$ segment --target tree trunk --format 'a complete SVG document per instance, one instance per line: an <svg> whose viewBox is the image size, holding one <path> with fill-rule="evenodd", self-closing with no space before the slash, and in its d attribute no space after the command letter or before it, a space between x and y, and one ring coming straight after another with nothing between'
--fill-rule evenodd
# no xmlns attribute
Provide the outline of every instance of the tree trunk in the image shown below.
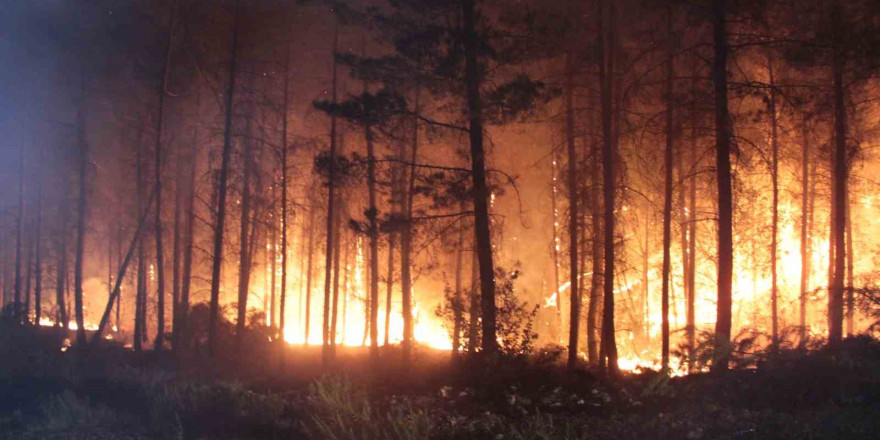
<svg viewBox="0 0 880 440"><path fill-rule="evenodd" d="M557 170L558 160L554 146L552 154L551 175L551 199L552 221L552 255L554 268L553 269L553 294L555 297L555 319L551 334L551 339L555 343L560 341L559 335L561 324L561 306L559 268L559 254L560 246L557 199L558 183Z"/></svg>
<svg viewBox="0 0 880 440"><path fill-rule="evenodd" d="M810 151L808 130L806 121L804 121L802 145L801 178L802 193L801 198L801 223L800 240L801 262L802 264L800 278L799 307L799 346L803 347L806 342L806 302L810 276L811 267L810 254L811 254L809 232L810 225L808 211L809 213L809 201L810 187L809 166L810 162L809 157Z"/></svg>
<svg viewBox="0 0 880 440"><path fill-rule="evenodd" d="M42 220L42 211L43 183L42 179L38 179L37 190L35 229L35 278L34 309L35 313L34 326L39 326L42 313ZM3 304L0 304L1 309Z"/></svg>
<svg viewBox="0 0 880 440"><path fill-rule="evenodd" d="M369 223L368 230L370 242L370 270L369 317L370 339L370 353L373 361L378 361L378 312L379 290L379 257L378 248L379 242L377 218L378 212L376 202L376 188L375 161L372 128L368 122L365 126L365 138L367 146L367 172L369 207L367 213Z"/></svg>
<svg viewBox="0 0 880 440"><path fill-rule="evenodd" d="M469 313L468 348L469 355L475 356L479 342L478 333L479 329L478 325L480 316L480 307L479 296L477 293L477 287L479 283L479 265L476 247L476 238L472 237L472 244L471 279L471 285L469 291L470 296Z"/></svg>
<svg viewBox="0 0 880 440"><path fill-rule="evenodd" d="M588 360L591 365L598 365L600 339L597 333L598 328L597 321L601 308L601 300L602 278L604 273L602 257L603 246L602 241L602 217L599 186L600 178L599 174L600 170L598 161L600 152L598 146L593 144L593 157L590 164L591 184L593 188L590 192L592 210L591 211L592 271L590 298L587 316L587 338Z"/></svg>
<svg viewBox="0 0 880 440"><path fill-rule="evenodd" d="M236 336L236 352L240 354L246 325L246 317L251 266L251 239L256 240L255 236L249 236L249 231L252 212L251 205L251 175L253 171L252 144L250 139L245 139L243 143L243 168L242 195L240 219L239 260ZM250 117L247 123L246 136L252 136Z"/></svg>
<svg viewBox="0 0 880 440"><path fill-rule="evenodd" d="M137 281L135 299L135 317L133 341L133 348L136 353L142 351L142 336L145 330L145 318L146 272L146 256L144 239L143 235L138 235L137 240L137 257L138 261L137 272ZM143 192L145 184L144 179L143 162L140 141L143 129L142 124L138 137L138 143L136 153L136 200L138 217L146 215L147 211L143 204L144 198Z"/></svg>
<svg viewBox="0 0 880 440"><path fill-rule="evenodd" d="M569 233L570 303L569 330L569 339L567 367L570 371L576 367L581 303L579 292L578 237L578 226L580 214L578 204L578 193L577 158L575 148L573 95L574 93L572 55L566 53L565 94L566 117L565 122L568 168Z"/></svg>
<svg viewBox="0 0 880 440"><path fill-rule="evenodd" d="M600 26L601 37L600 52L601 67L600 74L602 105L603 155L604 232L604 271L602 341L604 356L600 356L600 366L607 366L607 371L610 376L616 376L618 372L614 316L615 235L616 177L615 173L616 151L616 141L612 124L612 105L614 86L614 74L615 32L614 5L609 4L607 34L604 27ZM603 12L600 12L600 20L604 21Z"/></svg>
<svg viewBox="0 0 880 440"><path fill-rule="evenodd" d="M778 272L777 268L778 256L778 214L779 196L778 161L779 153L777 128L778 124L777 118L775 80L772 59L768 57L768 68L770 92L769 108L771 127L771 148L772 152L771 160L772 203L771 246L771 317L772 323L771 348L774 352L778 347L779 342L778 323Z"/></svg>
<svg viewBox="0 0 880 440"><path fill-rule="evenodd" d="M333 234L335 199L335 176L337 140L337 124L336 117L331 115L330 120L331 124L330 133L330 165L328 181L328 189L326 231L325 266L324 295L323 310L322 359L325 368L329 366L330 360L330 347L329 332L330 318L329 311L331 288L331 274L333 270L333 253L334 245ZM332 103L337 103L337 65L335 60L332 64ZM334 55L338 48L338 23L334 26L333 47Z"/></svg>
<svg viewBox="0 0 880 440"><path fill-rule="evenodd" d="M853 248L852 206L851 202L849 189L845 192L846 228L846 295L846 336L854 336L854 269L853 265L854 261ZM849 181L847 181L847 187L849 187Z"/></svg>
<svg viewBox="0 0 880 440"><path fill-rule="evenodd" d="M716 159L718 202L718 283L717 318L715 331L716 359L712 366L712 371L722 371L728 369L731 331L732 280L733 260L732 225L733 216L730 157L731 145L731 132L727 93L727 67L728 45L726 27L726 0L713 0L713 33L714 55L712 75L714 88L715 108Z"/></svg>
<svg viewBox="0 0 880 440"><path fill-rule="evenodd" d="M412 289L411 260L412 234L412 212L415 188L416 170L415 164L417 160L419 141L419 125L418 116L420 112L420 90L417 86L415 93L415 111L416 117L413 118L413 128L410 160L411 164L407 187L405 192L404 211L404 223L401 235L401 273L403 329L402 352L404 368L408 368L411 361L411 355L414 335L412 319Z"/></svg>
<svg viewBox="0 0 880 440"><path fill-rule="evenodd" d="M333 256L333 261L332 266L334 267L332 285L332 300L331 321L329 331L329 343L330 345L329 358L330 363L335 361L337 340L338 316L339 294L340 262L340 251L343 231L341 226L344 204L343 198L337 201L337 212L334 221L334 225L332 233L334 238L334 246L332 250Z"/></svg>
<svg viewBox="0 0 880 440"><path fill-rule="evenodd" d="M223 240L225 224L228 170L232 146L233 114L232 114L234 99L237 58L238 28L240 0L237 0L234 6L232 32L230 48L230 68L224 106L224 139L219 177L216 222L213 235L212 272L208 339L209 349L209 357L214 358L217 343L216 339L217 323L219 308L219 295L221 280L221 271L223 256Z"/></svg>
<svg viewBox="0 0 880 440"><path fill-rule="evenodd" d="M196 181L198 153L198 126L194 126L192 147L190 161L189 180L187 188L186 213L184 228L183 260L181 293L179 307L179 325L180 347L188 350L190 343L188 325L188 318L190 303L190 295L192 280L193 250L194 245L195 205ZM198 102L195 108L199 108Z"/></svg>
<svg viewBox="0 0 880 440"><path fill-rule="evenodd" d="M84 79L83 86L83 92L78 105L77 114L79 153L78 207L77 212L77 232L75 248L74 279L74 308L77 326L77 344L82 347L87 343L86 339L83 304L83 276L84 254L88 198L88 181L89 148L85 133L86 115L86 88Z"/></svg>
<svg viewBox="0 0 880 440"><path fill-rule="evenodd" d="M453 304L453 330L452 353L453 362L458 359L461 339L463 312L462 308L463 295L462 288L464 241L464 227L460 225L458 229L458 234L455 259L455 286ZM465 211L464 202L462 200L460 210Z"/></svg>
<svg viewBox="0 0 880 440"><path fill-rule="evenodd" d="M306 276L305 301L304 341L304 346L308 347L309 341L310 320L311 312L311 300L312 282L313 266L314 242L314 232L316 216L316 205L310 195L310 216L308 230L308 250ZM282 306L282 317L284 310Z"/></svg>
<svg viewBox="0 0 880 440"><path fill-rule="evenodd" d="M172 349L176 354L179 350L179 343L180 335L179 331L180 311L180 264L181 254L180 250L181 244L181 217L182 213L184 180L185 174L182 172L183 164L182 151L178 151L175 172L176 181L175 185L173 223L172 246L172 332L171 341Z"/></svg>
<svg viewBox="0 0 880 440"><path fill-rule="evenodd" d="M844 82L843 76L846 62L844 51L839 40L843 25L841 1L837 0L832 5L832 17L835 27L833 61L832 59L833 81L834 140L832 158L832 241L834 250L831 261L832 273L829 289L828 311L829 345L835 349L842 339L843 329L843 289L846 263L845 232L846 220L847 160L846 142L847 128Z"/></svg>
<svg viewBox="0 0 880 440"><path fill-rule="evenodd" d="M165 107L165 98L168 79L168 74L171 63L171 53L176 11L176 0L169 15L168 33L166 41L165 56L158 95L158 110L156 122L156 132L154 149L155 157L154 170L155 174L156 196L155 227L156 253L157 297L157 333L154 345L155 350L162 350L165 336L165 307L164 284L164 256L162 234L162 182L161 178L162 164L162 145L161 141Z"/></svg>
<svg viewBox="0 0 880 440"><path fill-rule="evenodd" d="M59 246L57 253L56 282L56 306L57 310L56 317L56 325L62 328L68 328L69 317L66 311L64 292L65 282L67 275L67 238L68 234L66 217L61 215L60 220L59 234L60 232ZM62 195L61 206L61 212L67 212L68 204L67 196Z"/></svg>
<svg viewBox="0 0 880 440"><path fill-rule="evenodd" d="M288 186L289 182L288 159L288 129L290 89L290 54L292 42L292 19L289 13L286 32L287 36L283 71L284 77L281 144L281 241L281 263L279 317L276 337L281 348L279 353L281 366L284 366L284 334L286 305L288 253L287 249L288 219ZM275 318L275 299L273 293L271 325L276 325ZM277 258L273 254L273 292L274 290L275 262ZM273 241L273 249L278 244Z"/></svg>
<svg viewBox="0 0 880 440"><path fill-rule="evenodd" d="M481 283L482 335L482 350L487 356L497 352L496 327L495 284L489 217L489 189L487 183L483 137L483 121L480 91L483 73L479 65L479 40L475 20L475 0L461 0L462 9L465 57L465 81L467 93L467 111L469 122L470 153L472 165L471 169L473 182L474 212L476 241Z"/></svg>
<svg viewBox="0 0 880 440"><path fill-rule="evenodd" d="M689 154L690 172L688 191L689 191L688 200L687 233L688 239L685 265L687 272L685 283L687 292L686 305L686 337L688 348L688 368L691 372L694 367L694 359L696 351L695 306L696 291L695 287L696 257L696 215L697 155L697 118L696 95L696 79L692 79L691 84L691 103L690 107L691 131L691 142Z"/></svg>
<svg viewBox="0 0 880 440"><path fill-rule="evenodd" d="M14 275L14 285L13 316L17 324L22 322L22 278L21 273L23 261L23 246L25 222L25 187L24 183L25 179L25 160L24 145L21 144L19 154L19 163L20 167L19 171L18 212L17 220Z"/></svg>
<svg viewBox="0 0 880 440"><path fill-rule="evenodd" d="M671 242L671 223L673 188L674 123L674 113L675 109L674 92L674 38L672 32L672 5L668 3L667 32L668 44L667 51L665 87L666 113L665 111L666 126L665 130L666 146L664 153L664 167L665 175L663 221L663 251L661 304L662 321L661 325L662 339L662 371L667 371L669 367L669 299L671 258L670 254Z"/></svg>

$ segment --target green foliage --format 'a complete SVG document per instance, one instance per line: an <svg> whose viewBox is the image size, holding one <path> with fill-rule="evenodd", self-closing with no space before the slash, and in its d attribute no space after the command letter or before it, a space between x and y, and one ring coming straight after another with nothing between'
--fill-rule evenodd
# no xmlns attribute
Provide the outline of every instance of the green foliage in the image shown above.
<svg viewBox="0 0 880 440"><path fill-rule="evenodd" d="M373 439L410 440L430 438L434 425L433 420L425 410L415 410L409 402L393 404L385 411L377 410L371 403L365 391L355 386L345 378L329 376L315 381L310 386L308 399L310 410L310 419L303 424L306 431L313 439L340 440L368 440Z"/></svg>
<svg viewBox="0 0 880 440"><path fill-rule="evenodd" d="M500 267L495 269L496 289L496 334L499 339L499 347L504 355L509 358L524 358L533 353L535 349L534 344L539 335L534 331L534 321L539 309L538 305L531 306L528 302L518 300L514 283L521 273L517 266L511 272ZM444 320L444 325L453 337L455 311L460 309L463 322L461 328L463 334L467 332L465 323L469 322L472 311L465 307L463 302L472 295L478 295L478 285L469 289L465 289L461 301L456 298L454 292L448 287L445 292L445 300L435 310L435 315ZM460 337L461 351L468 351L468 338ZM481 341L481 327L477 325L477 340Z"/></svg>

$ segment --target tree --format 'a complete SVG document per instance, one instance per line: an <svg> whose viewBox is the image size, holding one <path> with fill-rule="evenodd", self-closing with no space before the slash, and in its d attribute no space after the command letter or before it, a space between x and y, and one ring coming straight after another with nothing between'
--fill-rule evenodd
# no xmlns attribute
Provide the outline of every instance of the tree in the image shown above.
<svg viewBox="0 0 880 440"><path fill-rule="evenodd" d="M219 297L221 268L222 264L224 227L225 227L227 187L228 172L232 145L232 121L236 81L236 73L239 26L240 1L236 0L233 7L230 52L230 66L224 105L224 137L221 164L219 172L217 210L213 238L212 269L208 342L209 346L209 356L214 357L216 349L217 316L219 311Z"/></svg>
<svg viewBox="0 0 880 440"><path fill-rule="evenodd" d="M727 17L727 0L713 0L712 13L713 40L714 58L712 68L712 81L714 86L716 162L718 201L718 273L717 316L715 331L715 344L718 351L716 360L712 365L712 371L722 371L728 369L729 357L728 346L730 345L731 331L732 280L733 266L732 216L733 212L730 157L732 132L728 106L727 71L728 44L726 27Z"/></svg>

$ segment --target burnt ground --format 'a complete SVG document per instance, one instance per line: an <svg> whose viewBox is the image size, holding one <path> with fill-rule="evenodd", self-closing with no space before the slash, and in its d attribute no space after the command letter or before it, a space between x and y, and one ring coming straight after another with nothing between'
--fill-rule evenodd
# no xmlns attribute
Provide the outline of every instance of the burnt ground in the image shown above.
<svg viewBox="0 0 880 440"><path fill-rule="evenodd" d="M450 362L449 353L418 347L412 367L400 369L398 347L383 349L378 363L373 365L366 349L340 347L331 373L321 369L321 347L287 347L282 360L275 345L250 343L241 354L231 355L228 349L211 361L197 349L180 360L167 351L137 354L109 343L90 350L59 350L64 335L6 325L0 333L0 439L115 439L119 438L218 439L385 439L803 439L880 438L880 342L867 337L849 338L838 351L781 352L754 368L731 371L723 375L697 374L673 379L651 371L611 380L587 369L567 373L552 352L525 358L497 359L490 363Z"/></svg>

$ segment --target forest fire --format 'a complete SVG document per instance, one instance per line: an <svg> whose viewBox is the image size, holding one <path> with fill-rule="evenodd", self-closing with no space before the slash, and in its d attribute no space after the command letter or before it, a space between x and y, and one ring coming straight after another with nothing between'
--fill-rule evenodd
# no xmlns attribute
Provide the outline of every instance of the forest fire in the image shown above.
<svg viewBox="0 0 880 440"><path fill-rule="evenodd" d="M0 253L0 438L306 438L311 439L588 438L624 440L647 438L866 438L880 431L880 180L880 11L875 0L806 0L797 2L584 0L71 0L50 2L11 2L0 15Z"/></svg>

